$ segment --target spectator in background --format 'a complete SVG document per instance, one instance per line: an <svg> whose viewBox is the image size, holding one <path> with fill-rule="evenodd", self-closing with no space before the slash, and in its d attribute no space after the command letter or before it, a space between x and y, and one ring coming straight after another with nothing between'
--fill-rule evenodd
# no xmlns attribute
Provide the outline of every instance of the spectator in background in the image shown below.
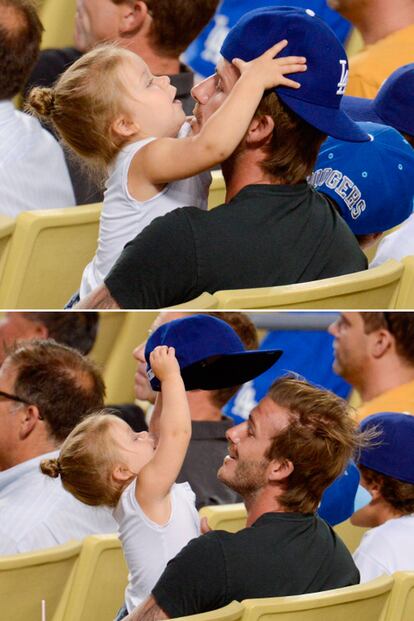
<svg viewBox="0 0 414 621"><path fill-rule="evenodd" d="M358 419L362 420L370 414L386 411L396 411L414 414L414 312L347 312L341 314L340 318L330 326L329 331L335 337L334 346L335 358L333 369L351 384L358 391L363 403L357 412Z"/></svg>
<svg viewBox="0 0 414 621"><path fill-rule="evenodd" d="M362 484L371 496L371 501L352 516L351 521L353 525L371 528L364 535L359 546L353 556L361 576L361 582L367 582L385 574L391 575L398 571L414 571L414 461L413 457L414 435L414 418L404 413L386 412L372 415L365 419L360 426L363 431L373 428L380 434L373 446L361 449L358 460Z"/></svg>
<svg viewBox="0 0 414 621"><path fill-rule="evenodd" d="M95 342L99 323L99 313L90 312L16 312L6 312L0 323L0 366L4 361L10 348L20 341L24 340L45 339L53 339L58 343L72 347L84 355L89 354Z"/></svg>
<svg viewBox="0 0 414 621"><path fill-rule="evenodd" d="M348 85L346 89L346 95L358 97L374 98L385 79L395 70L403 65L414 61L414 0L354 0L328 0L329 6L351 22L361 34L365 45L364 49L350 59Z"/></svg>
<svg viewBox="0 0 414 621"><path fill-rule="evenodd" d="M43 129L37 120L15 109L12 99L21 91L38 57L41 37L43 29L31 0L0 0L0 192L0 214L15 217L20 213L28 210L67 207L76 204L69 175L61 148L55 139Z"/></svg>
<svg viewBox="0 0 414 621"><path fill-rule="evenodd" d="M188 481L196 495L196 504L197 508L207 505L226 504L239 501L240 497L232 490L223 485L217 478L217 471L227 452L226 432L233 424L231 420L222 414L222 408L238 388L238 386L213 390L194 390L187 392L192 422L192 435L186 457L177 482ZM246 314L235 312L213 312L207 314L227 322L238 335L246 349L256 349L258 345L256 328ZM137 399L148 401L153 404L157 395L152 389L146 373L145 342L135 349L133 354L138 363L135 378L135 392ZM159 314L151 329L151 333L159 327L176 319L190 316L192 313L178 312L164 312ZM154 421L148 427L152 433Z"/></svg>
<svg viewBox="0 0 414 621"><path fill-rule="evenodd" d="M47 548L76 539L80 540L89 534L115 532L116 524L108 509L88 507L77 501L64 489L59 481L45 478L38 467L42 459L57 457L59 447L71 430L90 412L103 406L104 392L104 383L94 364L75 350L48 340L22 344L9 354L0 369L0 554L13 554Z"/></svg>
<svg viewBox="0 0 414 621"><path fill-rule="evenodd" d="M151 72L156 75L169 75L172 85L177 89L176 98L182 102L185 114L191 114L194 104L190 92L193 85L193 73L180 60L180 55L208 22L214 13L219 0L77 0L77 8L75 34L75 48L53 49L43 50L26 86L26 93L34 86L52 86L62 72L66 69L85 52L90 50L99 43L112 42L137 54L147 63ZM78 161L68 156L67 159L70 170L78 204L90 203L102 200L102 189L93 183Z"/></svg>
<svg viewBox="0 0 414 621"><path fill-rule="evenodd" d="M184 55L185 60L200 79L210 76L214 72L220 56L220 48L229 31L244 14L253 9L269 6L294 6L312 10L331 27L341 42L345 44L351 25L337 13L327 6L326 0L309 0L304 2L300 0L223 0L213 18L194 41L190 45Z"/></svg>
<svg viewBox="0 0 414 621"><path fill-rule="evenodd" d="M382 233L403 222L411 215L413 209L414 187L414 151L405 139L396 129L376 123L366 122L358 125L371 136L371 141L354 145L329 137L320 150L314 171L309 179L309 183L331 200L357 238L361 248L365 249L377 241Z"/></svg>

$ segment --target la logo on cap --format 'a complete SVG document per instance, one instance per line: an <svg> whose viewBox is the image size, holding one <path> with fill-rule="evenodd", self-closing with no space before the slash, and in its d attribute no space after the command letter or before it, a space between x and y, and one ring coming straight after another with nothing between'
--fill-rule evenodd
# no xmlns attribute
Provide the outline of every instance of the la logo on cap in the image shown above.
<svg viewBox="0 0 414 621"><path fill-rule="evenodd" d="M349 72L347 68L347 61L348 60L344 59L343 60L339 60L339 62L341 66L341 76L340 80L337 84L338 88L336 92L337 95L343 95L348 81L348 74Z"/></svg>

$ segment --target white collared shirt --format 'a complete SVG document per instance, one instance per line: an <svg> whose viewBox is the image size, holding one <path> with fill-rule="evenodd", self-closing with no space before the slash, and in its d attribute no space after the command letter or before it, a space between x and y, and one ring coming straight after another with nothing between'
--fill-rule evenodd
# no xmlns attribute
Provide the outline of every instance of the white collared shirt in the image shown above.
<svg viewBox="0 0 414 621"><path fill-rule="evenodd" d="M44 129L36 118L15 109L11 100L0 101L0 214L16 217L20 212L29 210L67 207L75 205L75 197L61 146L49 132Z"/></svg>
<svg viewBox="0 0 414 621"><path fill-rule="evenodd" d="M0 554L13 554L51 547L74 539L80 540L91 534L109 533L117 531L117 526L110 509L103 507L90 507L78 501L62 487L60 479L52 479L41 472L39 465L41 460L58 456L58 450L32 459L0 472Z"/></svg>

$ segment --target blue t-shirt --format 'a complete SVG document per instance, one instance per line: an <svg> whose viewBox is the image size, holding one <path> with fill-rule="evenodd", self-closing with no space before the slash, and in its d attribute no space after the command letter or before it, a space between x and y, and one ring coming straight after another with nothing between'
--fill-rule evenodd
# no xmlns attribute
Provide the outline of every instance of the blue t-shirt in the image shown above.
<svg viewBox="0 0 414 621"><path fill-rule="evenodd" d="M326 0L309 0L305 2L298 0L223 0L219 6L214 17L187 49L184 55L184 62L192 68L194 72L204 77L214 74L221 46L228 32L245 13L256 8L270 6L291 6L311 9L332 28L339 40L344 43L349 33L350 24L337 13L327 6Z"/></svg>

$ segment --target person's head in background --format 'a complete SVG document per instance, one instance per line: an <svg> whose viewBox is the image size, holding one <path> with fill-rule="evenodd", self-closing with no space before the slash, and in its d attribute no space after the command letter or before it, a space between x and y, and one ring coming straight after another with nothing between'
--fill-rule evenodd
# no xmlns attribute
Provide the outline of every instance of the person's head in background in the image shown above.
<svg viewBox="0 0 414 621"><path fill-rule="evenodd" d="M239 386L208 391L199 390L187 392L193 420L204 420L209 419L218 421L221 417L221 409L238 390ZM229 324L241 339L246 349L258 349L257 331L253 323L245 313L235 312L211 312L206 314L221 319ZM137 370L135 376L135 394L137 399L154 403L157 393L152 390L146 373L145 346L145 342L136 347L132 353L137 362ZM162 325L176 319L191 316L192 313L178 312L161 312L155 320L150 330L152 332Z"/></svg>
<svg viewBox="0 0 414 621"><path fill-rule="evenodd" d="M124 47L140 55L149 65L154 73L179 73L179 57L214 15L219 0L144 0L77 0L77 8L75 30L75 43L78 50L84 52L91 50L96 44L104 42L116 42L120 47Z"/></svg>
<svg viewBox="0 0 414 621"><path fill-rule="evenodd" d="M52 340L37 340L26 343L20 343L9 353L0 369L0 470L5 470L40 455L56 450L75 426L90 412L103 407L105 388L101 375L94 363L74 349L57 343Z"/></svg>
<svg viewBox="0 0 414 621"><path fill-rule="evenodd" d="M367 99L359 97L343 96L342 107L355 121L369 121L393 127L401 133L410 145L414 148L414 62L402 66L395 71L385 80L374 99Z"/></svg>
<svg viewBox="0 0 414 621"><path fill-rule="evenodd" d="M34 3L30 0L0 0L0 101L9 100L18 95L25 83L38 58L43 28L38 16Z"/></svg>
<svg viewBox="0 0 414 621"><path fill-rule="evenodd" d="M99 323L99 314L95 312L19 312L7 312L0 321L0 364L2 364L7 355L9 349L22 340L27 341L37 339L53 339L58 343L74 348L84 355L89 354L95 342Z"/></svg>
<svg viewBox="0 0 414 621"><path fill-rule="evenodd" d="M358 390L363 401L369 401L387 390L414 380L414 312L343 312L338 320L329 327L329 332L335 337L334 346L335 359L333 367L335 372L342 376Z"/></svg>
<svg viewBox="0 0 414 621"><path fill-rule="evenodd" d="M381 234L406 220L412 214L414 195L414 152L403 136L395 129L379 123L365 122L358 125L372 137L369 142L355 144L330 138L323 144L309 182L320 192L329 197L356 236L361 247L365 248L375 242Z"/></svg>
<svg viewBox="0 0 414 621"><path fill-rule="evenodd" d="M373 428L380 434L370 446L361 450L358 460L358 465L361 475L361 484L368 491L372 498L371 502L353 514L351 521L354 525L364 527L377 527L389 520L414 513L414 466L413 453L414 431L414 417L408 414L392 412L372 414L361 423L362 431Z"/></svg>

